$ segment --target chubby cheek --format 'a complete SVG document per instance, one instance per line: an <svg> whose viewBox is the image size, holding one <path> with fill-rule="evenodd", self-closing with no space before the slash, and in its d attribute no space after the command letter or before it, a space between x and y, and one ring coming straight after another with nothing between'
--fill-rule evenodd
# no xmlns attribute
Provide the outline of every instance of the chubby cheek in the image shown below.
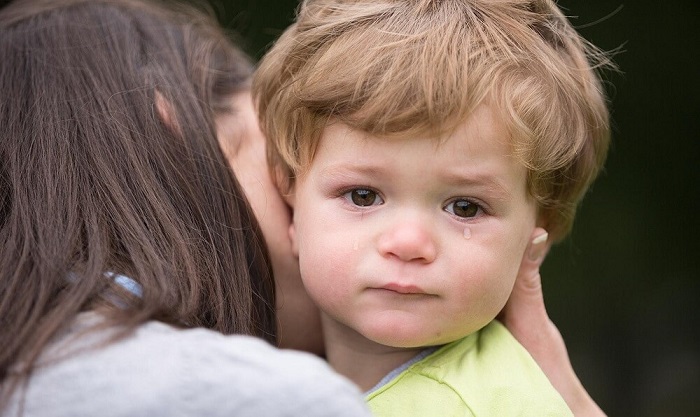
<svg viewBox="0 0 700 417"><path fill-rule="evenodd" d="M473 331L485 325L495 317L505 304L512 290L514 279L502 269L488 271L493 268L484 268L481 275L476 275L474 270L470 271L475 278L462 282L451 290L454 301L451 306L455 309L449 314L453 317L462 317L457 327L462 327L461 331L467 330Z"/></svg>
<svg viewBox="0 0 700 417"><path fill-rule="evenodd" d="M487 249L470 253L468 257L469 261L465 261L465 257L461 258L461 273L457 276L469 277L468 279L460 280L451 292L459 299L455 304L456 308L463 304L468 309L465 316L481 321L489 321L495 317L505 304L512 291L526 243L518 236L513 239L506 239L496 242L488 242L502 250ZM457 265L453 270L460 270Z"/></svg>
<svg viewBox="0 0 700 417"><path fill-rule="evenodd" d="M351 274L354 263L352 255L352 249L348 250L346 242L341 237L334 237L333 233L323 232L324 226L317 223L311 226L296 223L296 236L299 253L299 262L303 283L312 299L323 309L331 309L343 302L343 298L351 291L352 283L348 278Z"/></svg>
<svg viewBox="0 0 700 417"><path fill-rule="evenodd" d="M501 262L496 261L499 268L498 275L500 279L493 283L493 290L494 303L498 308L497 314L505 304L511 293L514 286L527 242L527 237L523 236L515 236L511 241L507 251L503 256Z"/></svg>

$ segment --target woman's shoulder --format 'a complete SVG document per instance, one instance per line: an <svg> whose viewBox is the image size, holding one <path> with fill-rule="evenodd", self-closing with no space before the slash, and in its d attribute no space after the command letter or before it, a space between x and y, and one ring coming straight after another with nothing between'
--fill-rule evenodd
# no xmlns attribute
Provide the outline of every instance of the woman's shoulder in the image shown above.
<svg viewBox="0 0 700 417"><path fill-rule="evenodd" d="M51 352L55 359L46 360L33 376L28 388L25 407L25 415L90 415L105 414L109 416L172 415L188 416L192 415L283 416L356 416L369 415L358 389L348 381L333 372L323 360L301 352L280 350L257 338L238 335L227 336L205 329L180 329L158 322L149 322L142 325L131 335L100 347L106 335L95 334L79 338L62 337L60 350L55 348Z"/></svg>
<svg viewBox="0 0 700 417"><path fill-rule="evenodd" d="M237 411L237 415L334 416L339 415L358 416L364 408L362 395L354 385L331 370L327 363L316 356L302 352L279 349L260 339L241 335L225 335L205 329L176 329L158 322L151 322L139 329L134 340L143 339L148 346L145 354L153 361L161 360L161 365L173 373L171 377L180 379L172 389L185 391L194 383L199 395L207 397L206 403L222 404L221 409ZM243 408L249 414L240 414ZM192 410L194 414L202 414L197 410ZM216 415L214 409L208 415ZM141 346L135 349L143 352Z"/></svg>

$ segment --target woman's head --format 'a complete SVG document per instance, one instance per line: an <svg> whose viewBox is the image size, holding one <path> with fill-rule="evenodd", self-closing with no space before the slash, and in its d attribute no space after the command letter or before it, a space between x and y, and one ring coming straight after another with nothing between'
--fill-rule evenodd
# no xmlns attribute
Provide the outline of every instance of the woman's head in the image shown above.
<svg viewBox="0 0 700 417"><path fill-rule="evenodd" d="M0 12L0 188L0 301L1 333L0 378L6 378L9 366L20 361L32 362L50 337L80 310L98 308L116 322L131 325L152 318L182 326L202 326L228 333L251 334L275 339L273 284L263 240L254 217L218 145L214 117L230 110L231 96L246 89L252 65L207 15L188 9L173 11L151 2L124 0L15 1ZM104 275L107 271L130 276L143 287L143 297L132 297Z"/></svg>

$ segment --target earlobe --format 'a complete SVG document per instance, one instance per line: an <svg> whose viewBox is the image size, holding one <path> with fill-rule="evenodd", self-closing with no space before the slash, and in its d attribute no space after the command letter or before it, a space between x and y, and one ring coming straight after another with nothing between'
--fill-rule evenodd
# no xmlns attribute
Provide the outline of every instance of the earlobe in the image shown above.
<svg viewBox="0 0 700 417"><path fill-rule="evenodd" d="M297 245L296 232L294 222L294 213L295 195L294 186L288 187L288 192L281 193L283 199L287 205L290 211L290 223L288 229L288 235L291 242L292 250L293 255L297 258L299 257L298 244Z"/></svg>
<svg viewBox="0 0 700 417"><path fill-rule="evenodd" d="M273 181L285 203L293 209L295 200L295 183L290 180L284 173L280 166L276 165L271 169L270 173L272 176Z"/></svg>
<svg viewBox="0 0 700 417"><path fill-rule="evenodd" d="M293 210L294 208L295 198L295 194L293 190L290 191L282 194L282 197L286 204Z"/></svg>
<svg viewBox="0 0 700 417"><path fill-rule="evenodd" d="M293 221L292 222L289 226L288 232L292 247L292 252L295 257L298 258L299 254L297 242L296 238L295 227Z"/></svg>
<svg viewBox="0 0 700 417"><path fill-rule="evenodd" d="M281 196L287 205L293 209L295 205L296 183L290 179L287 175L285 175L282 169L278 164L272 168L270 172L273 177L273 181L278 189Z"/></svg>

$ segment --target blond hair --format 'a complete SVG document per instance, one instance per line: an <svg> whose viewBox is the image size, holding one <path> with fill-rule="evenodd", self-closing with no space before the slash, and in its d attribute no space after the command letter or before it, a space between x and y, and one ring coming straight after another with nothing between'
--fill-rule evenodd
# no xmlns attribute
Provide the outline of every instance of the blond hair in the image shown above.
<svg viewBox="0 0 700 417"><path fill-rule="evenodd" d="M465 120L477 105L486 101L498 111L513 138L513 153L528 169L527 188L538 204L540 221L555 241L564 237L571 228L576 207L603 165L609 142L609 119L606 100L596 68L611 65L608 57L583 39L575 30L553 1L477 0L308 0L301 3L295 24L289 27L261 62L254 79L253 88L262 128L268 139L268 156L281 188L288 191L299 173L309 166L326 123L332 118L360 131L382 136L430 134L439 138Z"/></svg>

